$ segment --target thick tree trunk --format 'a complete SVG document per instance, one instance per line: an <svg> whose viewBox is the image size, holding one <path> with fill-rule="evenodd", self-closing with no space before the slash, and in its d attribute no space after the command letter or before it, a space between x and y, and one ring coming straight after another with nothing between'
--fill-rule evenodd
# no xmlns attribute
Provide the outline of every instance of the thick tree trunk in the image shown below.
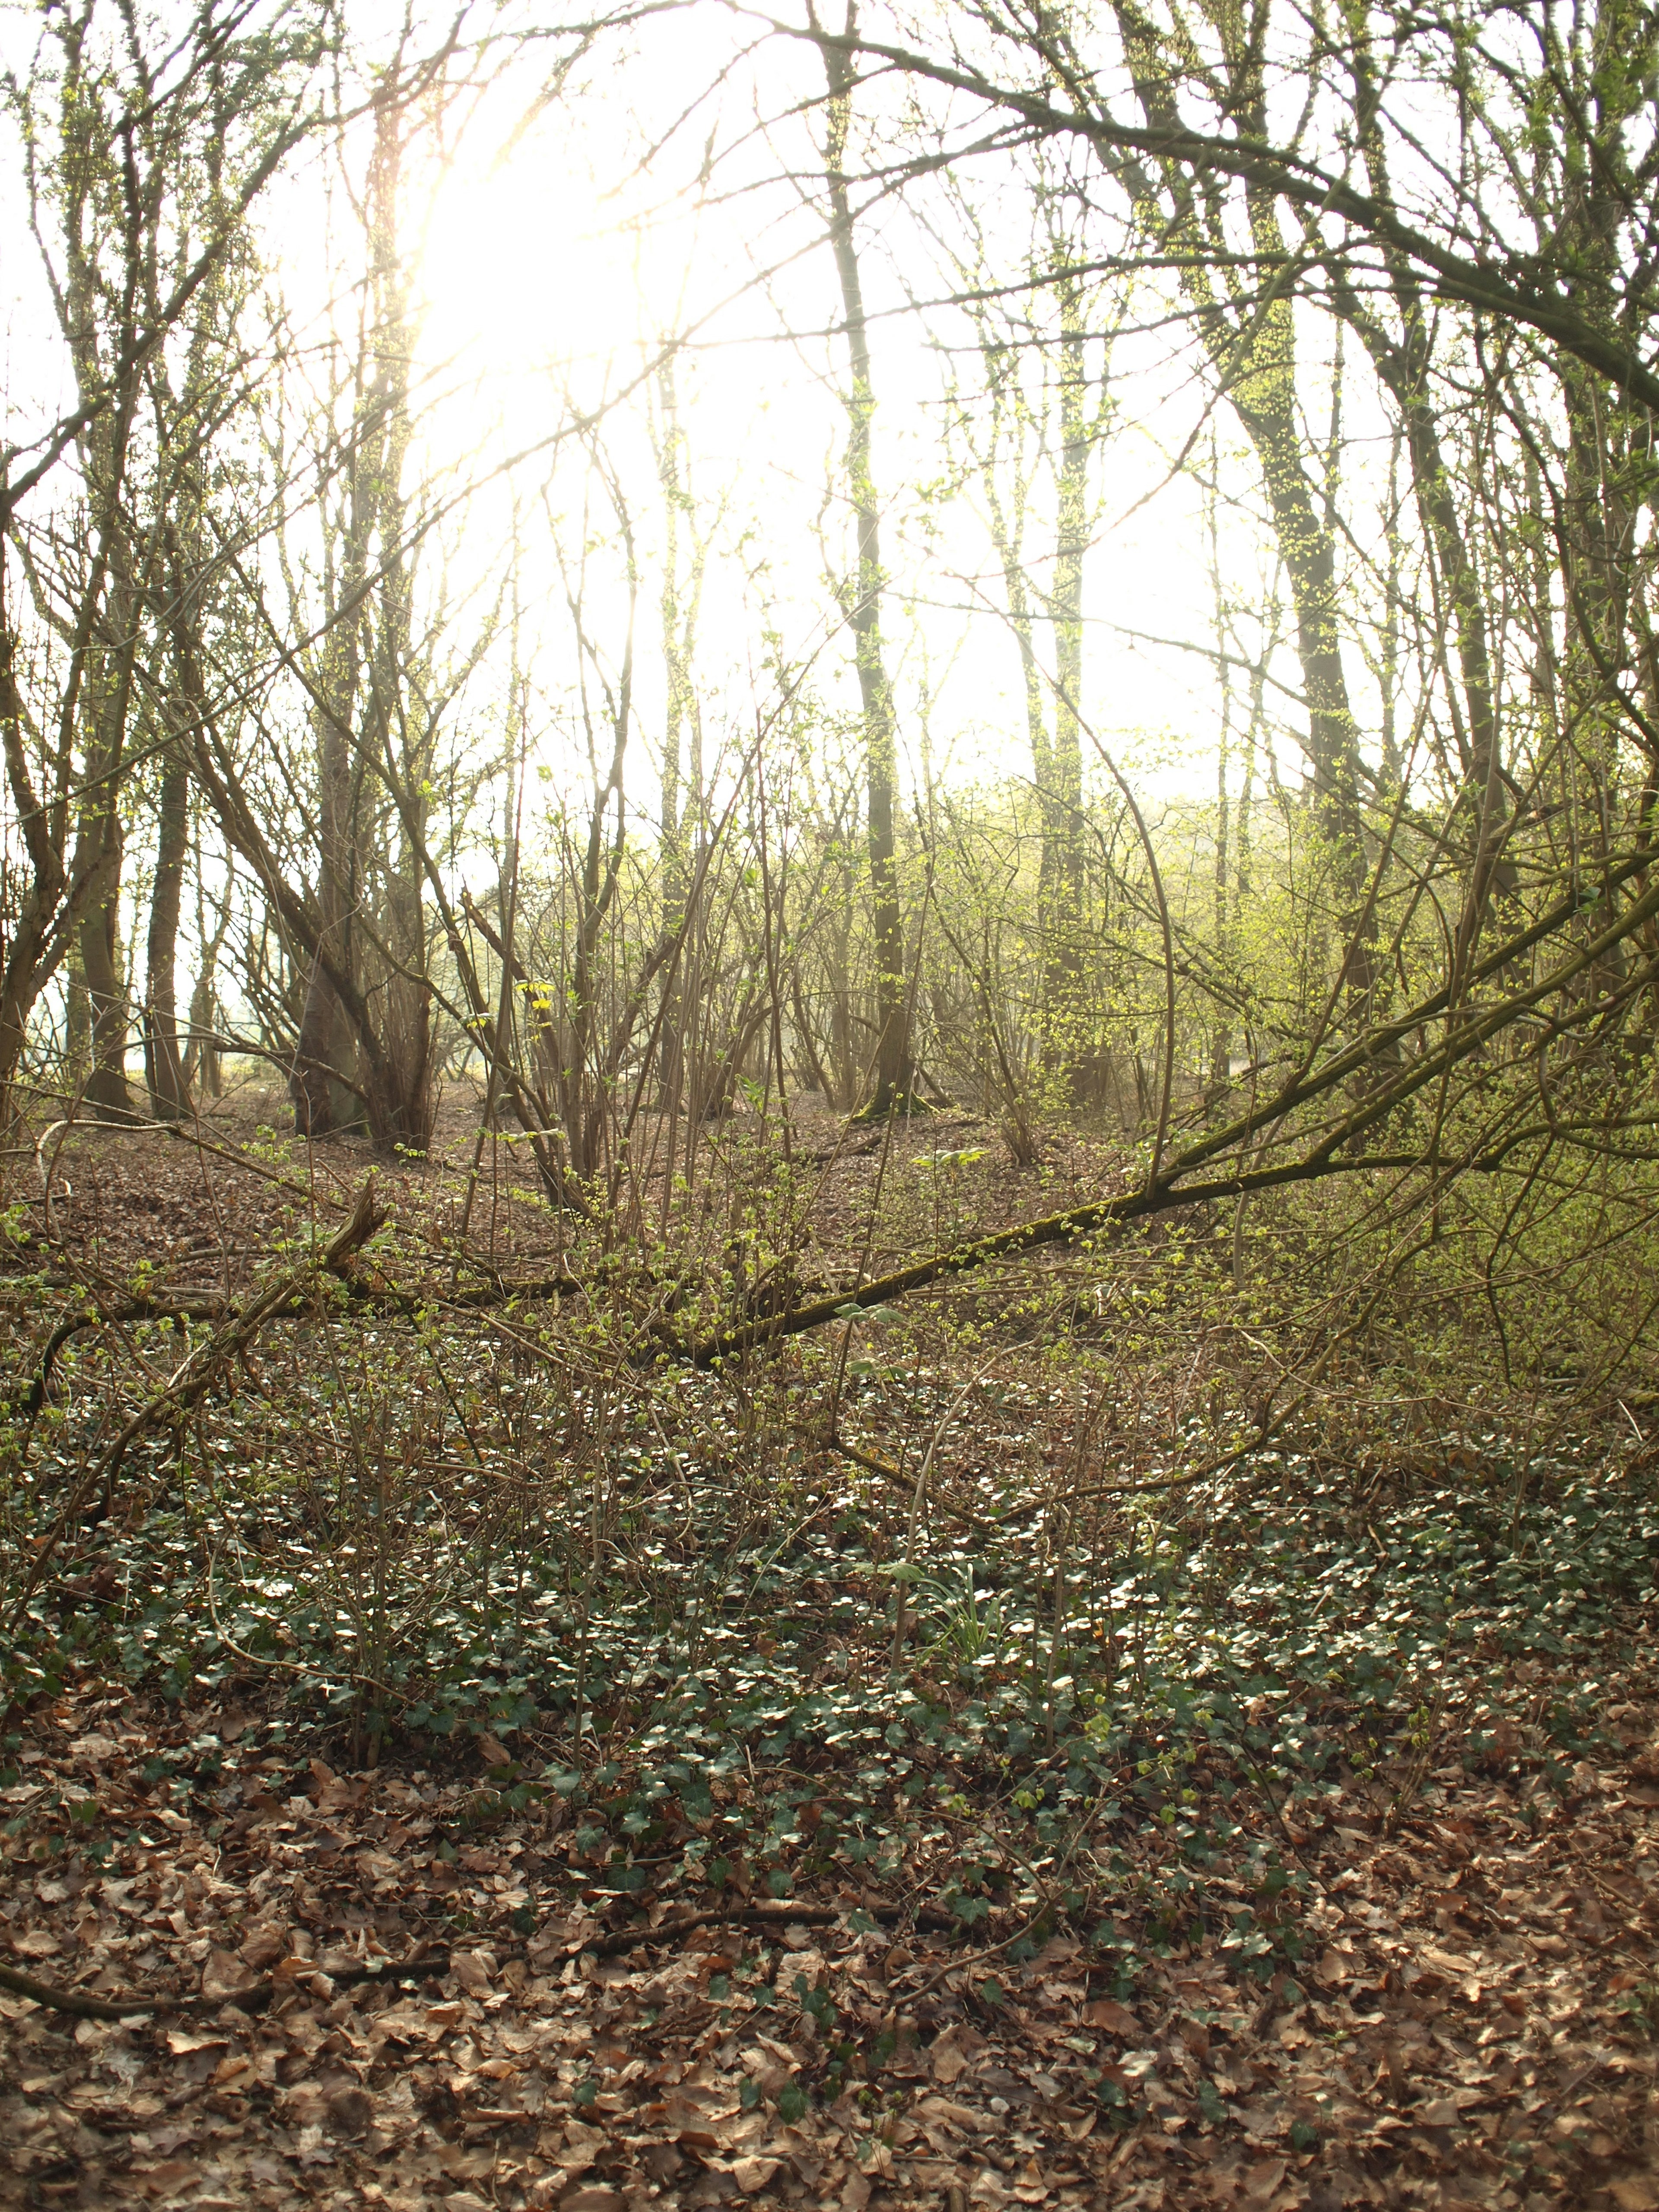
<svg viewBox="0 0 1659 2212"><path fill-rule="evenodd" d="M119 1121L136 1120L125 1066L130 1034L130 1012L122 961L119 922L121 838L118 817L112 808L105 819L106 887L84 919L80 930L81 956L91 1013L91 1063L83 1094L86 1103L100 1119Z"/></svg>
<svg viewBox="0 0 1659 2212"><path fill-rule="evenodd" d="M350 1027L321 963L313 960L289 1086L295 1109L296 1135L313 1139L359 1126L362 1118L362 1103L343 1079L355 1060Z"/></svg>

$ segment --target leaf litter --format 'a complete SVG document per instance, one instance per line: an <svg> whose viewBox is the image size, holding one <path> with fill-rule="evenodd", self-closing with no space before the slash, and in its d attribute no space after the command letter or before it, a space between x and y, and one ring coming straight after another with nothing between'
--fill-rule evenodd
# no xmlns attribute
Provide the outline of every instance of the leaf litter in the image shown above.
<svg viewBox="0 0 1659 2212"><path fill-rule="evenodd" d="M820 1741L645 1803L652 1746L577 1787L521 1779L533 1762L485 1731L448 1762L337 1770L234 1676L193 1705L75 1668L15 1713L6 1764L6 1961L77 1992L154 1994L155 2012L129 2022L73 2021L21 1996L0 1996L11 2202L50 2203L521 2205L598 2212L647 2204L1166 2205L1658 2205L1650 2132L1659 2007L1654 1887L1659 1875L1659 1691L1630 1613L1554 1651L1485 1659L1486 1712L1407 1711L1388 1744L1352 1691L1291 1702L1258 1626L1236 1746L1221 1684L1184 1718L1150 1679L1073 1746L1089 1756L1085 1869L1042 1802L995 1804L982 1786L1009 1754L913 1713L875 1786ZM741 1823L752 1847L711 1875L708 1850ZM863 1798L878 1849L830 1808ZM674 1931L692 1909L733 1916Z"/></svg>
<svg viewBox="0 0 1659 2212"><path fill-rule="evenodd" d="M0 2201L40 2205L556 2207L587 2212L710 2204L966 2207L1603 2206L1659 2212L1653 2077L1658 2057L1659 1685L1651 1658L1659 1526L1646 1462L1595 1437L1518 1486L1501 1436L1443 1437L1389 1492L1325 1455L1264 1452L1214 1492L1204 1527L1109 1516L1065 1544L1013 1459L1045 1456L1045 1390L1002 1377L963 1410L933 1516L905 1534L902 1498L821 1457L791 1459L762 1507L745 1496L711 1382L605 1436L629 1565L572 1577L570 1547L494 1523L438 1479L455 1435L508 1464L542 1447L510 1373L495 1400L472 1378L422 1447L421 1589L365 1666L368 1615L306 1468L339 1404L309 1324L275 1332L245 1377L197 1411L191 1451L159 1439L137 1456L128 1510L37 1590L5 1660L0 1903ZM69 1465L105 1419L98 1340L71 1351L52 1449ZM40 1984L94 2000L149 2000L135 2018L76 2018L25 1993ZM267 1468L280 1451L290 1478L229 1494L223 1471ZM880 1375L848 1394L861 1435L884 1407Z"/></svg>

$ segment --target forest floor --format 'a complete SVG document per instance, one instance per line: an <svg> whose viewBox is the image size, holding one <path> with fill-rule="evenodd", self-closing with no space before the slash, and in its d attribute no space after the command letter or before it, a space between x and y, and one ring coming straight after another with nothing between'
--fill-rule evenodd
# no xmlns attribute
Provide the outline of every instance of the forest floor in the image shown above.
<svg viewBox="0 0 1659 2212"><path fill-rule="evenodd" d="M1109 1624L1042 1670L1041 1586L1022 1559L1039 1526L998 1504L1009 1438L978 1420L940 1479L957 1531L916 1552L914 1625L870 1600L904 1541L904 1503L844 1464L801 1466L789 1523L731 1525L728 1472L673 1458L629 1494L638 1545L685 1560L715 1528L747 1577L702 1656L674 1641L659 1595L582 1626L575 1711L590 1700L599 1759L570 1766L570 1610L556 1620L543 1674L528 1644L495 1676L434 1686L369 1765L310 1681L325 1672L295 1591L308 1552L276 1547L228 1620L212 1604L216 1550L143 1487L41 1587L17 1646L0 1761L0 2201L33 2206L532 2208L600 2212L725 2203L964 2212L969 2206L1595 2208L1659 2212L1659 1535L1645 1440L1588 1436L1526 1499L1500 1487L1498 1446L1418 1433L1411 1483L1352 1494L1315 1470L1271 1524L1241 1492L1174 1565L1125 1553ZM242 1280L265 1246L290 1230L307 1170L343 1194L367 1161L357 1147L275 1164L228 1121L218 1159L151 1135L75 1138L47 1232L56 1267L92 1282ZM1040 1198L988 1176L987 1209L1047 1211L1091 1176L1086 1155L1054 1168ZM545 1218L495 1193L501 1265L545 1257ZM20 1975L92 2001L154 1999L134 2018L77 2018L15 1987ZM516 1606L568 1601L570 1583L536 1585L519 1562ZM310 1446L301 1406L286 1433L296 1468ZM1005 1376L997 1419L1024 1401Z"/></svg>

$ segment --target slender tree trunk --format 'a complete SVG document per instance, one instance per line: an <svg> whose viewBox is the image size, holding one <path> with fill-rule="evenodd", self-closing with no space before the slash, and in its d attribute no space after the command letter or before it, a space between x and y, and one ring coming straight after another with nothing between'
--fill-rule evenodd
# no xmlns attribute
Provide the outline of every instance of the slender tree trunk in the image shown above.
<svg viewBox="0 0 1659 2212"><path fill-rule="evenodd" d="M1229 784L1231 689L1224 670L1224 696L1218 750L1214 872L1214 934L1217 961L1225 985L1231 971L1232 946L1228 908L1230 862L1231 804ZM1218 1097L1230 1082L1232 1040L1231 1021L1224 1000L1218 1001L1212 1047L1212 1089Z"/></svg>
<svg viewBox="0 0 1659 2212"><path fill-rule="evenodd" d="M160 795L157 851L148 931L145 1042L146 1077L152 1116L158 1120L179 1120L189 1111L177 1024L176 974L179 929L189 834L190 776L186 765L169 762L163 774Z"/></svg>
<svg viewBox="0 0 1659 2212"><path fill-rule="evenodd" d="M89 694L97 708L88 732L88 803L77 834L77 848L84 848L98 886L82 916L79 933L81 957L91 1015L91 1059L83 1097L98 1118L122 1121L135 1119L125 1069L131 1013L122 957L119 917L123 842L118 786L129 708L136 607L132 593L122 585L111 593L111 623L125 644L103 659L96 688Z"/></svg>
<svg viewBox="0 0 1659 2212"><path fill-rule="evenodd" d="M1175 242L1184 237L1194 250L1182 282L1198 309L1202 339L1256 454L1294 610L1317 823L1323 837L1352 994L1368 996L1372 981L1374 927L1364 919L1368 873L1359 794L1361 767L1358 732L1346 681L1340 632L1334 531L1313 497L1298 416L1296 332L1291 300L1272 276L1237 295L1218 293L1206 261L1215 255L1224 270L1232 258L1218 210L1201 201L1175 164L1164 175L1176 209ZM1206 9L1221 39L1240 128L1267 131L1265 59L1241 12L1212 0ZM1178 127L1180 115L1156 38L1133 0L1115 0L1143 112L1153 127ZM1268 191L1250 185L1244 194L1252 245L1264 271L1282 270L1289 258L1276 204Z"/></svg>
<svg viewBox="0 0 1659 2212"><path fill-rule="evenodd" d="M199 841L196 854L198 969L191 994L183 1068L183 1084L186 1096L198 1079L207 1096L217 1099L222 1094L222 1054L216 1040L216 971L232 914L232 885L228 877L230 862L227 856L228 878L222 903L217 904L213 928L207 928Z"/></svg>
<svg viewBox="0 0 1659 2212"><path fill-rule="evenodd" d="M702 800L700 711L692 677L692 654L699 615L707 545L693 519L689 520L690 562L684 582L680 572L681 518L691 518L691 498L685 477L684 432L679 422L675 367L672 355L659 373L658 468L663 498L665 538L659 610L665 693L660 779L661 928L665 940L680 933L696 864L695 841L700 838ZM658 1084L664 1102L678 1098L684 1088L686 965L682 960L671 963L663 988L667 1000L659 1030Z"/></svg>
<svg viewBox="0 0 1659 2212"><path fill-rule="evenodd" d="M1503 857L1509 830L1508 793L1504 777L1486 608L1482 588L1455 500L1429 382L1431 338L1419 286L1402 257L1392 251L1384 256L1400 321L1393 333L1344 281L1334 288L1339 313L1360 337L1380 380L1396 404L1418 507L1457 653L1462 711L1454 690L1451 701L1460 750L1464 809L1472 823L1473 860L1455 955L1461 968L1472 957L1492 891L1512 894L1516 880L1513 866ZM1368 18L1356 0L1346 0L1353 77L1356 123L1371 196L1384 206L1393 205L1392 180L1377 117L1379 106ZM1395 552L1391 544L1389 619L1394 623ZM1392 722L1392 696L1385 708Z"/></svg>
<svg viewBox="0 0 1659 2212"><path fill-rule="evenodd" d="M289 1081L298 1135L314 1138L353 1127L362 1120L362 1104L340 1079L354 1073L357 1059L352 1028L328 971L360 983L353 927L357 878L355 830L358 785L349 723L357 705L362 672L368 536L372 525L372 462L366 452L377 401L372 393L361 404L340 562L331 596L338 610L319 655L313 698L319 854L314 898L318 926Z"/></svg>
<svg viewBox="0 0 1659 2212"><path fill-rule="evenodd" d="M1340 650L1334 538L1315 507L1303 460L1296 406L1295 360L1289 302L1270 307L1249 351L1249 372L1237 377L1230 396L1257 453L1290 586L1305 701L1318 820L1331 849L1333 870L1350 916L1364 893L1366 874L1358 794L1359 763L1357 726L1350 703Z"/></svg>
<svg viewBox="0 0 1659 2212"><path fill-rule="evenodd" d="M349 1070L356 1058L349 1028L321 957L312 959L290 1079L297 1133L307 1138L325 1135L351 1125L362 1109L338 1078ZM319 716L324 724L319 750L319 868L316 890L320 947L343 974L352 974L350 865L351 775L346 740L333 714Z"/></svg>
<svg viewBox="0 0 1659 2212"><path fill-rule="evenodd" d="M896 744L892 694L884 664L881 629L883 572L879 539L879 507L872 471L872 423L875 407L866 311L845 162L850 123L852 76L842 50L823 48L830 97L826 168L830 208L830 235L841 291L848 359L847 479L856 524L858 568L848 608L860 695L866 762L866 826L876 968L877 1036L872 1088L865 1110L876 1116L905 1104L908 1092L902 920L897 868L896 828ZM856 5L848 0L845 35L856 32Z"/></svg>
<svg viewBox="0 0 1659 2212"><path fill-rule="evenodd" d="M1083 672L1085 559L1089 535L1088 473L1092 434L1088 411L1083 287L1073 278L1060 283L1060 338L1058 403L1060 457L1056 477L1057 522L1053 586L1049 598L1056 677L1054 732L1042 795L1044 822L1042 881L1045 968L1044 1055L1050 1072L1070 1079L1086 1049L1083 983L1084 863L1082 752L1080 716Z"/></svg>

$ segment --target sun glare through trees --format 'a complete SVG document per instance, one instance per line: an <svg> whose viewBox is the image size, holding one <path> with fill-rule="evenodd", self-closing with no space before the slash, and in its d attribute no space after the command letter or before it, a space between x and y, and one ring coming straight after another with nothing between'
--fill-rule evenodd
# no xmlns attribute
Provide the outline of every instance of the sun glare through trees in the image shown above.
<svg viewBox="0 0 1659 2212"><path fill-rule="evenodd" d="M1285 0L864 0L368 7L328 0L13 0L0 23L0 2106L8 2204L633 2212L681 2207L1659 2209L1659 10L1631 0L1304 7Z"/></svg>

